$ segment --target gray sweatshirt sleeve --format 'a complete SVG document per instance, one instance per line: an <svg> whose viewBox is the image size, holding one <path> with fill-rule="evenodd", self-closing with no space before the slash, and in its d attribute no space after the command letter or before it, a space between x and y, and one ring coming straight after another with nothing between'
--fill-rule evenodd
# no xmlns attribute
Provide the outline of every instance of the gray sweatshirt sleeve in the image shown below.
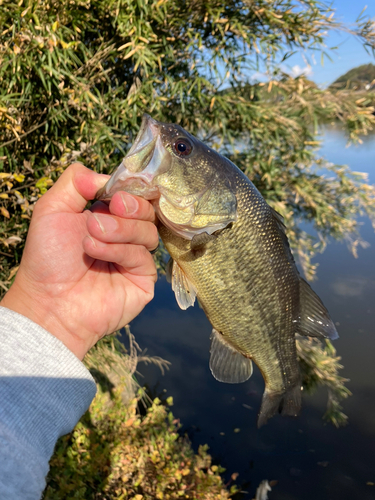
<svg viewBox="0 0 375 500"><path fill-rule="evenodd" d="M58 438L71 431L90 404L96 392L95 382L88 371L76 356L60 341L38 325L27 318L0 306L0 500L39 500L45 485L45 478L49 467L48 463Z"/></svg>

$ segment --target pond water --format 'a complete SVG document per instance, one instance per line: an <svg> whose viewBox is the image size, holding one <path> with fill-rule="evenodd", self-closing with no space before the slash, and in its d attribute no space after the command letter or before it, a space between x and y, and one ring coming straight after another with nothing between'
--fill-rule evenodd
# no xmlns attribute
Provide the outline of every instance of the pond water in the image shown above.
<svg viewBox="0 0 375 500"><path fill-rule="evenodd" d="M245 491L243 499L252 499L259 484L263 479L278 480L269 496L269 500L375 500L375 465L375 235L368 220L363 220L362 235L372 246L359 250L359 258L355 259L344 244L334 242L315 260L319 263L318 278L312 286L322 299L338 326L340 338L334 343L345 367L340 374L350 379L348 386L353 395L342 403L350 421L346 427L337 429L322 420L326 405L327 393L323 387L312 396L304 394L302 411L299 418L291 419L276 416L259 431L255 426L264 384L258 369L247 383L232 385L219 383L212 377L208 365L211 326L199 306L183 311L179 309L169 284L162 278L157 282L155 298L132 324L132 331L140 345L148 348L148 354L162 357L172 362L170 369L163 377L157 367L139 365L140 382L149 386L156 396L165 393L174 399L173 413L183 424L182 431L188 433L195 449L201 444L207 443L215 460L226 468L225 480L229 480L232 473L239 472L237 482ZM366 137L362 146L346 148L346 140L342 132L332 127L326 127L321 153L330 161L340 164L348 164L353 170L368 172L371 182L375 184L375 136Z"/></svg>

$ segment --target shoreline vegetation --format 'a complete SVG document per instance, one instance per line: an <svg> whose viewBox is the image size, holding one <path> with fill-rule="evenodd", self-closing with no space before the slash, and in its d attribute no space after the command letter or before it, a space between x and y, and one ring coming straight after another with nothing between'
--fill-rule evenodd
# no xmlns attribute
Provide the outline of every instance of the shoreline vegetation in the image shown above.
<svg viewBox="0 0 375 500"><path fill-rule="evenodd" d="M131 498L137 500L152 500L156 499L173 500L177 498L190 499L227 500L240 490L234 483L236 475L232 475L231 484L224 484L221 475L224 471L220 466L213 464L206 445L199 446L198 453L194 452L188 438L179 434L180 422L173 415L170 408L173 404L173 397L168 397L163 403L158 397L151 400L134 379L138 362L154 363L163 370L168 368L169 363L159 358L146 357L140 350L127 326L126 331L129 341L129 351L125 349L118 336L110 336L99 343L85 358L85 364L97 381L98 393L89 409L71 434L60 439L50 462L50 471L43 500L64 500L68 498L106 500Z"/></svg>
<svg viewBox="0 0 375 500"><path fill-rule="evenodd" d="M139 362L153 363L163 371L168 369L169 363L163 359L144 356L127 326L125 331L130 343L127 351L119 332L100 341L86 357L84 362L96 381L98 392L92 404L72 433L60 439L51 460L44 500L64 500L72 497L84 500L111 500L131 498L136 500L173 499L180 498L187 500L203 499L210 500L225 500L231 498L242 498L241 488L236 482L238 474L232 470L229 482L224 483L222 475L226 470L215 463L209 454L207 445L200 445L196 453L187 436L179 434L181 423L172 413L173 398L169 397L163 402L157 397L152 400L136 381L136 370ZM336 375L341 366L331 343L327 341L325 349L321 350L320 341L300 338L297 342L298 352L301 363L304 388L310 393L319 385L327 386L329 396L325 418L337 427L346 423L346 416L342 413L339 401L351 394L344 384L347 380ZM263 480L256 493L256 500L267 500L267 492L271 490L269 481Z"/></svg>
<svg viewBox="0 0 375 500"><path fill-rule="evenodd" d="M375 187L369 184L366 175L343 165L331 165L319 156L319 126L335 121L344 129L349 142L357 142L374 129L375 92L371 88L361 95L349 86L339 90L321 89L302 75L296 78L283 72L281 66L294 52L313 50L326 58L325 36L334 29L358 38L370 51L375 49L375 24L362 13L356 25L349 28L336 20L332 6L313 0L298 2L279 0L183 2L176 0L151 0L147 2L130 2L123 0L85 0L59 1L24 0L0 3L0 23L4 28L0 35L0 293L5 294L17 273L33 208L38 200L72 161L79 161L99 172L110 173L120 162L138 130L144 111L163 122L176 122L231 159L253 181L268 203L284 217L288 238L300 269L310 281L318 270L312 258L324 249L330 238L348 242L354 255L362 242L358 217L367 215L375 225ZM99 395L72 435L61 439L52 458L46 499L70 498L229 498L237 487L222 484L220 466L213 465L204 447L195 455L186 439L178 434L178 422L167 407L155 400L143 417L136 412L140 397L129 373L133 373L134 359L116 347L114 338L92 350L86 360L98 382ZM350 394L339 372L340 360L331 344L297 340L305 389L324 384L330 389L327 418L337 426L346 422L339 401ZM252 83L250 75L265 67L267 82ZM164 268L163 249L155 257L160 270ZM304 231L306 221L313 227L315 236ZM164 369L165 361L154 359ZM323 168L328 176L318 175ZM263 499L268 494L265 483Z"/></svg>

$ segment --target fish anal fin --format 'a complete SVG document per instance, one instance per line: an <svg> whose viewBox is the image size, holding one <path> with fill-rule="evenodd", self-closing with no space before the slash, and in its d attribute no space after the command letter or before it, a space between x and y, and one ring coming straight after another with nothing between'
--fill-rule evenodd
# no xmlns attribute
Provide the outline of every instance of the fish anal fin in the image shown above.
<svg viewBox="0 0 375 500"><path fill-rule="evenodd" d="M186 310L188 307L193 306L196 298L196 290L195 288L187 277L185 273L181 268L176 261L173 261L171 283L172 281L172 289L175 293L176 299L178 304L181 309Z"/></svg>
<svg viewBox="0 0 375 500"><path fill-rule="evenodd" d="M300 335L321 338L321 339L326 338L333 340L338 338L338 334L335 326L327 310L321 300L306 281L300 278L300 315L298 323L297 331Z"/></svg>
<svg viewBox="0 0 375 500"><path fill-rule="evenodd" d="M295 417L299 414L301 407L301 384L299 382L288 388L283 392L274 392L265 390L262 401L260 412L259 411L257 426L259 428L266 424L269 419L277 413L284 415Z"/></svg>
<svg viewBox="0 0 375 500"><path fill-rule="evenodd" d="M215 235L211 235L206 232L201 233L197 234L192 238L190 245L192 251L202 250L205 246L212 242L217 238Z"/></svg>
<svg viewBox="0 0 375 500"><path fill-rule="evenodd" d="M244 382L250 378L253 370L251 359L245 357L230 345L218 331L213 328L211 336L210 361L209 363L210 369L215 379L221 382L230 383L240 383Z"/></svg>

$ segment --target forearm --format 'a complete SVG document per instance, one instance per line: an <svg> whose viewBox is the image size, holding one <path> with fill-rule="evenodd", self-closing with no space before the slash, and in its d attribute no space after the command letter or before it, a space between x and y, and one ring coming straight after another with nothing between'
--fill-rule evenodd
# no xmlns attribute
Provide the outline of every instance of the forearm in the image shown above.
<svg viewBox="0 0 375 500"><path fill-rule="evenodd" d="M45 486L45 477L48 471L48 463L58 438L72 430L93 399L96 387L91 375L73 353L59 340L38 325L26 318L0 306L0 499L5 500L17 498L34 500L39 499Z"/></svg>

